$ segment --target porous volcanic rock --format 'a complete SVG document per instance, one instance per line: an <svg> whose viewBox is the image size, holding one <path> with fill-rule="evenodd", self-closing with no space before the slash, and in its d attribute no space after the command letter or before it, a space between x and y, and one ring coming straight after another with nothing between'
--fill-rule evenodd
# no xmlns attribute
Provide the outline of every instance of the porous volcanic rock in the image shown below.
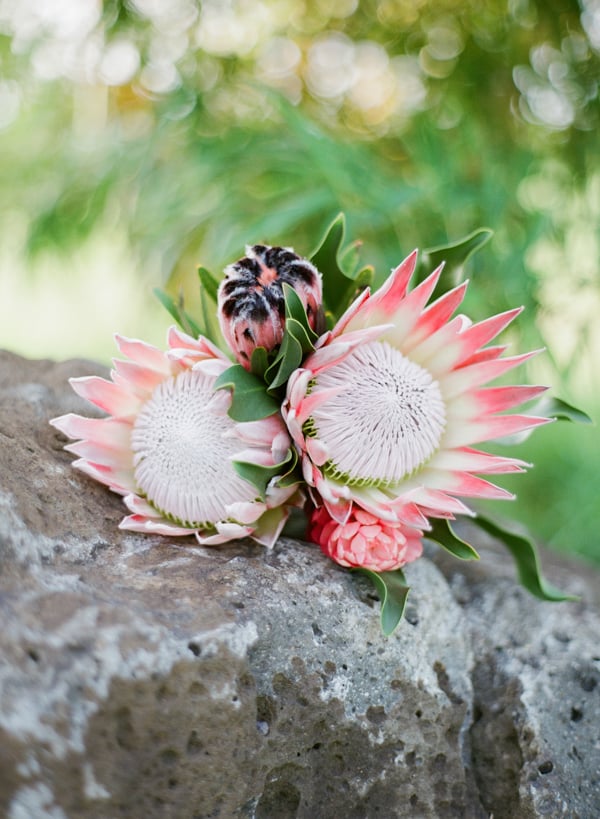
<svg viewBox="0 0 600 819"><path fill-rule="evenodd" d="M600 660L597 574L564 561L545 565L547 574L559 585L583 596L579 604L543 605L516 586L512 565L493 542L482 543L483 561L476 565L452 562L436 551L406 569L412 590L404 622L390 640L380 636L377 602L367 582L336 567L312 545L283 537L272 552L246 542L211 549L199 548L193 539L169 539L121 532L116 526L124 513L120 498L71 469L63 436L48 425L48 418L70 411L91 411L67 386L68 376L104 372L91 362L31 362L8 353L0 353L0 814L11 819L196 819L240 817L259 819L355 819L407 817L592 817L600 804Z"/></svg>

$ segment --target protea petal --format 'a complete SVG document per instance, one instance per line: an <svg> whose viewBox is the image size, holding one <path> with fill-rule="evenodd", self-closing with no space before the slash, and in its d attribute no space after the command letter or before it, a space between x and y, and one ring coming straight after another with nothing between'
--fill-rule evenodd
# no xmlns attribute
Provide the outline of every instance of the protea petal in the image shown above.
<svg viewBox="0 0 600 819"><path fill-rule="evenodd" d="M475 421L448 431L445 440L445 446L453 448L499 438L549 423L552 419L540 417L516 415L490 416L480 421Z"/></svg>
<svg viewBox="0 0 600 819"><path fill-rule="evenodd" d="M406 353L410 352L418 344L444 325L451 317L462 302L469 283L466 281L451 290L445 293L425 310L418 318L413 330L403 347Z"/></svg>
<svg viewBox="0 0 600 819"><path fill-rule="evenodd" d="M128 418L136 414L142 402L133 390L129 391L114 383L98 376L85 376L69 379L69 382L76 393L81 397L89 401L112 416L118 418Z"/></svg>
<svg viewBox="0 0 600 819"><path fill-rule="evenodd" d="M393 321L393 327L386 335L386 339L398 346L403 344L415 326L423 308L429 299L439 280L443 267L441 265L403 299L401 305L397 307L392 317Z"/></svg>
<svg viewBox="0 0 600 819"><path fill-rule="evenodd" d="M263 514L253 530L253 539L268 549L272 549L278 539L285 524L289 516L289 509L283 506L276 506Z"/></svg>
<svg viewBox="0 0 600 819"><path fill-rule="evenodd" d="M145 534L169 536L188 536L194 534L193 530L170 523L169 521L146 517L142 515L134 514L125 517L119 524L119 529L138 532Z"/></svg>
<svg viewBox="0 0 600 819"><path fill-rule="evenodd" d="M119 494L126 495L136 491L137 487L133 475L132 470L114 468L109 465L100 464L89 461L82 458L73 462L72 466L97 481L106 485L113 491Z"/></svg>
<svg viewBox="0 0 600 819"><path fill-rule="evenodd" d="M125 389L130 389L133 387L140 396L144 398L150 395L154 388L164 380L166 373L145 366L132 361L126 361L115 359L113 361L114 369L112 377L114 383Z"/></svg>
<svg viewBox="0 0 600 819"><path fill-rule="evenodd" d="M443 449L430 460L429 467L433 469L456 471L466 471L493 474L498 474L524 471L530 464L519 459L508 458L477 450L467 447L461 447L453 449Z"/></svg>
<svg viewBox="0 0 600 819"><path fill-rule="evenodd" d="M230 541L253 536L254 527L248 526L243 526L239 524L226 522L228 523L218 523L216 526L216 534L204 535L198 530L194 533L198 542L202 545L207 546L219 545Z"/></svg>
<svg viewBox="0 0 600 819"><path fill-rule="evenodd" d="M358 347L365 344L369 341L381 337L391 325L378 325L364 328L358 331L345 334L338 340L332 340L332 344L317 349L306 361L303 366L314 374L343 360Z"/></svg>
<svg viewBox="0 0 600 819"><path fill-rule="evenodd" d="M121 353L140 366L157 371L165 375L169 375L169 368L163 352L156 347L148 343L115 334L115 340Z"/></svg>
<svg viewBox="0 0 600 819"><path fill-rule="evenodd" d="M92 462L98 465L107 466L117 470L122 469L130 469L132 466L132 459L131 452L126 449L120 448L109 447L95 441L82 440L65 446L65 450L79 456L79 458Z"/></svg>
<svg viewBox="0 0 600 819"><path fill-rule="evenodd" d="M444 395L448 398L452 398L459 394L480 386L503 375L538 354L542 350L538 350L516 356L501 358L496 358L464 366L440 377L444 388Z"/></svg>
<svg viewBox="0 0 600 819"><path fill-rule="evenodd" d="M61 431L66 436L73 439L93 440L97 444L116 449L125 448L130 445L131 431L132 427L130 421L111 417L105 418L88 418L72 413L51 420L50 424Z"/></svg>
<svg viewBox="0 0 600 819"><path fill-rule="evenodd" d="M416 249L397 267L393 271L386 281L378 291L365 300L348 325L346 329L351 330L383 323L397 313L398 307L405 299L408 285L415 269L417 257Z"/></svg>
<svg viewBox="0 0 600 819"><path fill-rule="evenodd" d="M474 364L497 359L506 351L508 345L498 345L494 346L490 346L478 351L470 356L465 360L461 362L461 367L465 367Z"/></svg>
<svg viewBox="0 0 600 819"><path fill-rule="evenodd" d="M477 391L473 393L474 402L477 406L479 413L493 413L512 408L532 400L547 391L547 387L543 386L514 386L508 386L485 388Z"/></svg>
<svg viewBox="0 0 600 819"><path fill-rule="evenodd" d="M522 307L513 309L489 318L471 326L463 332L460 339L461 343L461 355L463 360L468 360L469 356L493 339L501 332L523 311Z"/></svg>

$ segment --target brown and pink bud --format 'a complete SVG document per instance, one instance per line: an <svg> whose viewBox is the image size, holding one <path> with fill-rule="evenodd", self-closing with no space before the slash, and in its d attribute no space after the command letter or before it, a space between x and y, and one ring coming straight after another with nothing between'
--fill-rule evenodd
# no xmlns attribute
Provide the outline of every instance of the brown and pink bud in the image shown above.
<svg viewBox="0 0 600 819"><path fill-rule="evenodd" d="M285 326L285 307L283 289L284 282L294 289L303 303L310 327L319 334L323 329L322 294L321 274L308 260L297 255L289 248L254 245L246 248L246 256L225 268L225 277L218 290L218 314L220 326L224 337L240 364L249 370L252 353L258 347L263 347L269 352L281 343Z"/></svg>

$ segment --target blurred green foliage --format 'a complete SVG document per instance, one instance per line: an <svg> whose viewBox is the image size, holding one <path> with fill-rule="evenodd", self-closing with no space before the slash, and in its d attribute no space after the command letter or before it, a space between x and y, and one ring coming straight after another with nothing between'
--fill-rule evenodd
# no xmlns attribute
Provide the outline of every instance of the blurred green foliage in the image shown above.
<svg viewBox="0 0 600 819"><path fill-rule="evenodd" d="M0 201L0 233L14 255L2 262L11 271L18 256L35 290L37 260L53 252L65 271L57 286L67 291L75 253L93 236L110 245L125 235L142 288L160 285L198 306L196 264L217 270L242 254L245 243L282 243L308 255L327 224L341 210L348 216L349 237L363 239L362 260L375 266L378 281L414 247L430 248L459 238L482 226L494 229L494 239L468 263L473 283L465 304L475 319L523 303L528 310L511 336L522 348L546 345L548 354L535 360L528 376L551 384L556 393L597 411L600 380L595 362L600 352L600 157L599 148L600 8L595 0L437 0L203 0L174 0L166 5L150 0L72 0L51 6L24 0L0 6L0 172L6 194ZM599 561L594 470L600 459L597 431L556 426L539 431L525 446L538 467L514 486L520 498L513 511L556 547L581 552ZM9 320L32 323L27 304L4 305L2 345L10 347ZM92 326L97 306L80 303L73 326ZM105 288L111 288L123 272L106 271ZM52 317L39 315L33 325L40 330ZM127 309L147 311L142 299Z"/></svg>

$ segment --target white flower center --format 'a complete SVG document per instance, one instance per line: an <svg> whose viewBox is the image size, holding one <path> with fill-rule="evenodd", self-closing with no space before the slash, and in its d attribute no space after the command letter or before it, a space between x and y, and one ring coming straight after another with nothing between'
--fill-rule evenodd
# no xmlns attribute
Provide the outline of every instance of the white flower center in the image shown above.
<svg viewBox="0 0 600 819"><path fill-rule="evenodd" d="M141 491L158 511L181 524L195 527L201 524L213 524L226 518L226 506L234 502L254 500L256 493L255 489L237 474L229 458L242 448L239 440L223 435L235 426L229 416L210 404L215 378L197 371L187 370L162 382L142 408L133 427L132 438L136 480Z"/></svg>
<svg viewBox="0 0 600 819"><path fill-rule="evenodd" d="M374 341L358 348L343 360L319 374L313 391L343 386L343 390L315 410L312 417L313 431L329 452L330 460L326 468L335 477L343 477L348 483L375 484L392 484L397 483L423 465L438 448L445 426L445 408L438 384L424 368L406 358L388 343Z"/></svg>

